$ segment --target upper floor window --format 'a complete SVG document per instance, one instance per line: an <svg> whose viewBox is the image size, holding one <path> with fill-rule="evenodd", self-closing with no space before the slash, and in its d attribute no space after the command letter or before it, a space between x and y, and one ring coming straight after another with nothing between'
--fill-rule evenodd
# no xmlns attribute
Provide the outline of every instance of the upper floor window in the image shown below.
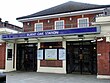
<svg viewBox="0 0 110 83"><path fill-rule="evenodd" d="M35 26L35 31L42 31L43 29L43 23L36 23Z"/></svg>
<svg viewBox="0 0 110 83"><path fill-rule="evenodd" d="M59 20L61 21L55 21L55 30L64 29L64 20Z"/></svg>
<svg viewBox="0 0 110 83"><path fill-rule="evenodd" d="M89 25L89 18L79 18L78 21L78 27L88 27Z"/></svg>

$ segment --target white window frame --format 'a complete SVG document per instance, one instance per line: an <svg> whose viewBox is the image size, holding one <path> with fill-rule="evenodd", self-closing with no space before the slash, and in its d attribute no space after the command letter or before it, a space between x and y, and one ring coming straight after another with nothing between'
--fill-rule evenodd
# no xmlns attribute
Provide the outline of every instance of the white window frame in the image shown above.
<svg viewBox="0 0 110 83"><path fill-rule="evenodd" d="M63 22L63 28L61 29L64 29L64 20L57 20L59 21L55 21L55 30L61 30L56 28L56 23L59 22Z"/></svg>
<svg viewBox="0 0 110 83"><path fill-rule="evenodd" d="M78 23L78 28L82 28L79 26L80 25L79 22L79 20L82 20L87 19L87 26L84 27L89 27L89 18L78 18L77 23ZM83 27L83 26L82 25L82 27Z"/></svg>
<svg viewBox="0 0 110 83"><path fill-rule="evenodd" d="M42 26L42 30L40 31L43 31L43 23L39 23L35 23L34 31L37 32L38 32L36 28L36 26L37 24L41 24Z"/></svg>

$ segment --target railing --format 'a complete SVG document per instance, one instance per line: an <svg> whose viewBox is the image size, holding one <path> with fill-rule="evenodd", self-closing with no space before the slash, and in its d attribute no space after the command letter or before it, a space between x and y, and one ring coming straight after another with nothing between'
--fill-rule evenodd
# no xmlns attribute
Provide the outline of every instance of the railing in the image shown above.
<svg viewBox="0 0 110 83"><path fill-rule="evenodd" d="M4 22L0 22L0 28L7 28L18 31L22 32L24 30L22 28L8 23Z"/></svg>
<svg viewBox="0 0 110 83"><path fill-rule="evenodd" d="M79 27L79 28L85 28L90 26L94 26L92 24L92 22L88 23L85 23L87 24L83 23L81 24L80 22L80 27L78 25L78 23L73 23L62 25L57 25L57 26L49 24L48 26L43 26L43 30L51 30L64 29L77 28ZM36 27L29 27L25 28L24 26L24 32L34 31L34 28Z"/></svg>

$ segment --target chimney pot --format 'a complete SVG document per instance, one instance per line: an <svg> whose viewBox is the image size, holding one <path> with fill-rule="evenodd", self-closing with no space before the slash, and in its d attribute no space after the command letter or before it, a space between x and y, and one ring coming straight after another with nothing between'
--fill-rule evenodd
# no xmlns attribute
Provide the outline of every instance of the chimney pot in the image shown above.
<svg viewBox="0 0 110 83"><path fill-rule="evenodd" d="M8 23L8 21L5 21L5 23Z"/></svg>

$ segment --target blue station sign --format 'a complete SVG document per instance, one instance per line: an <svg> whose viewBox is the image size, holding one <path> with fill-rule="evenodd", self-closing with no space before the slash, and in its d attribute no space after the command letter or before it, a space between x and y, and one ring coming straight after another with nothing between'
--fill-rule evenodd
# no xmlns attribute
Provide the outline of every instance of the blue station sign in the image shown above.
<svg viewBox="0 0 110 83"><path fill-rule="evenodd" d="M27 32L12 34L4 34L2 35L2 39L15 39L26 38L30 38L35 37L33 38L45 37L58 36L71 35L78 35L91 34L95 34L100 33L100 27L88 27L84 28L74 28L70 29L56 30L45 31L33 32Z"/></svg>

